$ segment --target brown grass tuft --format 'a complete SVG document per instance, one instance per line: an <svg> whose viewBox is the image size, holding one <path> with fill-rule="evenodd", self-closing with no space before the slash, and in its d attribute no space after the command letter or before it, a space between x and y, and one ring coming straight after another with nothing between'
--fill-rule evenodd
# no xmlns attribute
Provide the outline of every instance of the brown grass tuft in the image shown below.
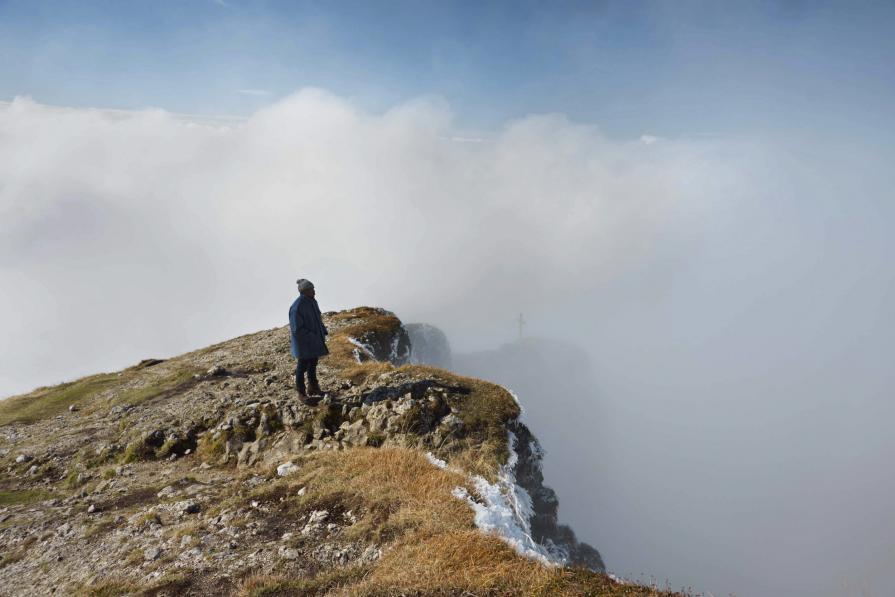
<svg viewBox="0 0 895 597"><path fill-rule="evenodd" d="M385 448L357 448L340 452L318 452L299 459L300 471L240 499L258 499L287 508L294 513L326 508L332 513L351 509L360 520L345 529L345 538L375 543L383 547L383 557L368 569L351 568L350 575L297 580L271 576L249 579L242 585L242 596L314 594L379 596L384 595L552 595L667 595L646 588L613 583L607 576L585 571L548 567L518 554L499 538L481 533L474 525L472 512L466 503L452 496L452 489L469 483L466 474L434 467L418 450L389 447ZM295 496L299 487L307 488L304 497Z"/></svg>

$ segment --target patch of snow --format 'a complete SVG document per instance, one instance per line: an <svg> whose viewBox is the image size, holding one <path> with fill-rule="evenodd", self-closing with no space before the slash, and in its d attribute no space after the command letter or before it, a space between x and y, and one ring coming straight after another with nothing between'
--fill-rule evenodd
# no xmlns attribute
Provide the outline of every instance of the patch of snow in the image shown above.
<svg viewBox="0 0 895 597"><path fill-rule="evenodd" d="M525 530L512 507L506 498L499 484L490 484L484 478L477 476L473 479L477 492L486 503L481 504L474 500L463 486L455 488L452 493L455 497L464 500L473 508L475 524L480 529L486 532L494 533L509 544L520 554L540 561L546 564L552 564L548 554L541 546L537 544Z"/></svg>
<svg viewBox="0 0 895 597"><path fill-rule="evenodd" d="M508 461L499 472L497 482L492 484L480 476L473 476L472 480L477 493L485 503L475 501L464 486L455 488L452 493L456 497L467 502L474 509L474 520L477 527L486 532L494 533L509 544L520 554L537 560L547 565L562 565L566 562L532 539L530 521L533 514L532 502L528 493L516 483L514 469L518 460L515 434L508 432L511 449Z"/></svg>
<svg viewBox="0 0 895 597"><path fill-rule="evenodd" d="M517 438L513 432L508 432L508 442L511 447L510 454L508 461L501 472L501 477L512 490L509 494L513 508L517 515L524 523L526 531L530 533L530 521L534 513L531 498L527 491L517 484L515 478L514 472L518 459L516 448Z"/></svg>
<svg viewBox="0 0 895 597"><path fill-rule="evenodd" d="M398 350L401 338L401 334L395 333L392 338L390 352L389 361L394 364L401 362L409 362L412 349L412 345L405 346L404 354L398 354ZM409 335L402 324L400 328L409 339Z"/></svg>
<svg viewBox="0 0 895 597"><path fill-rule="evenodd" d="M511 389L504 386L501 386L509 393L516 403L520 410L520 414L518 418L521 422L523 420L525 413L525 409L519 399L517 394Z"/></svg>
<svg viewBox="0 0 895 597"><path fill-rule="evenodd" d="M607 573L607 576L613 581L619 584L624 584L622 585L630 584L629 582L623 579L622 579L611 573Z"/></svg>
<svg viewBox="0 0 895 597"><path fill-rule="evenodd" d="M443 470L447 469L447 463L443 460L439 459L429 452L426 452L425 455L428 460L434 465Z"/></svg>
<svg viewBox="0 0 895 597"><path fill-rule="evenodd" d="M294 464L294 463L290 461L282 464L277 467L276 471L278 476L285 476L297 471L300 468Z"/></svg>
<svg viewBox="0 0 895 597"><path fill-rule="evenodd" d="M393 363L397 362L398 358L398 349L400 338L400 334L395 333L392 338L391 344L390 351L389 361ZM403 329L403 326L400 327Z"/></svg>
<svg viewBox="0 0 895 597"><path fill-rule="evenodd" d="M370 347L364 344L355 338L349 336L348 341L356 347L352 352L355 358L358 363L362 362L360 355L363 354L372 360L376 360L375 355Z"/></svg>

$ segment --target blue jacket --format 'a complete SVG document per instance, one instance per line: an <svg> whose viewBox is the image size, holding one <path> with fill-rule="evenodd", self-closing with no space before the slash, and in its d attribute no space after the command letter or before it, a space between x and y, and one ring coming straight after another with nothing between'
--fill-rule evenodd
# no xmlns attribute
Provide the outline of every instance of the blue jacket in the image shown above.
<svg viewBox="0 0 895 597"><path fill-rule="evenodd" d="M323 356L329 353L325 341L325 336L329 333L323 323L319 307L315 299L300 295L291 306L289 312L289 317L291 337L291 352L293 357L300 359L305 359Z"/></svg>

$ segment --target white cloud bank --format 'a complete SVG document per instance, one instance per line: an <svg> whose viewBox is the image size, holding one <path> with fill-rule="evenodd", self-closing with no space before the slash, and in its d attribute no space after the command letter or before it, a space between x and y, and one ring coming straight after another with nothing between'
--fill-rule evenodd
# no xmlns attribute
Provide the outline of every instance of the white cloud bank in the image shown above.
<svg viewBox="0 0 895 597"><path fill-rule="evenodd" d="M371 303L443 327L456 347L491 346L515 336L515 315L523 311L530 330L586 347L588 355L568 360L543 341L546 356L524 364L547 392L526 392L532 413L548 413L532 423L548 451L547 481L559 490L563 515L619 574L651 574L720 594L843 595L842 585L890 588L895 482L888 472L895 454L891 309L894 279L891 146L859 133L799 131L751 140L607 139L598 130L555 115L525 117L494 131L459 131L443 101L420 99L375 116L321 91L306 89L238 122L188 117L152 110L137 113L50 108L22 98L0 107L0 395L131 364L144 357L172 355L257 329L283 325L298 276L314 280L324 310Z"/></svg>
<svg viewBox="0 0 895 597"><path fill-rule="evenodd" d="M0 317L6 340L0 366L0 395L96 370L119 367L144 356L182 351L235 334L282 323L297 276L315 280L324 309L373 303L454 326L457 337L506 329L507 313L532 309L558 294L582 293L648 255L669 211L718 180L720 170L703 167L711 148L685 143L614 142L592 127L576 124L559 115L532 116L509 124L474 143L453 141L471 136L452 127L450 109L439 99L419 99L374 116L324 91L309 89L297 93L239 123L194 122L159 110L131 112L51 108L20 98L0 109Z"/></svg>

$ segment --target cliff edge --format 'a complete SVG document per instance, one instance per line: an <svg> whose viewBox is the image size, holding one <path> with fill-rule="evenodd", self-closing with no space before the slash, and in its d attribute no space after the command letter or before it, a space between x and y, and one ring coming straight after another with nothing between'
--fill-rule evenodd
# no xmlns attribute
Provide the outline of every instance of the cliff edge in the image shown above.
<svg viewBox="0 0 895 597"><path fill-rule="evenodd" d="M165 595L505 595L667 595L654 589L616 581L605 574L598 550L579 542L569 528L558 524L556 495L542 483L540 446L521 420L517 398L499 385L411 362L410 338L398 318L386 310L365 307L325 314L331 354L322 360L317 372L328 397L314 408L300 404L295 393L287 327L259 332L166 360L149 359L120 372L96 375L0 401L0 594Z"/></svg>

